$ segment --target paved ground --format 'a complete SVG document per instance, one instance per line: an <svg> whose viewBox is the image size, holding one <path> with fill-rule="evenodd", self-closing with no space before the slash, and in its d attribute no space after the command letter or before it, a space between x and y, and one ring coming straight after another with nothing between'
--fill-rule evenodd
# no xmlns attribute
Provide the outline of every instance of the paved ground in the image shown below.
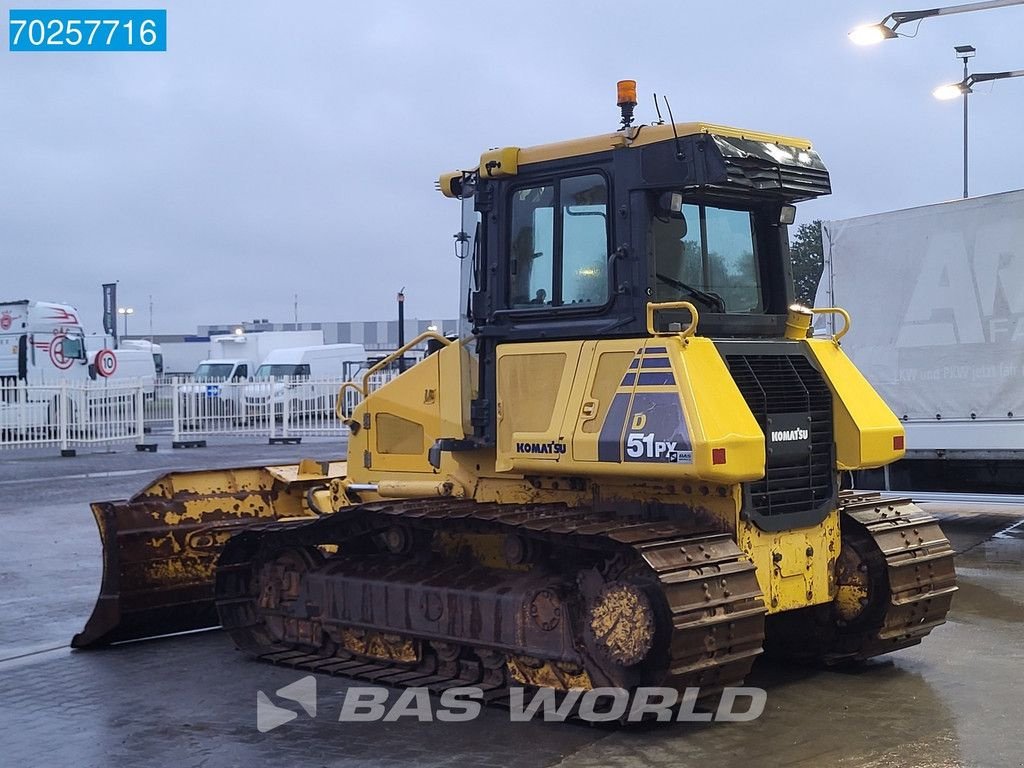
<svg viewBox="0 0 1024 768"><path fill-rule="evenodd" d="M320 678L318 718L304 717L264 735L255 729L256 691L272 692L300 677L292 671L245 661L220 631L133 644L99 652L71 652L65 646L90 613L100 579L99 544L85 500L129 495L162 469L286 462L307 454L322 459L338 456L341 448L321 443L296 447L225 445L192 452L128 453L73 458L0 453L0 760L6 765L234 765L669 766L712 765L861 766L1024 766L1024 751L1018 739L1024 663L1024 522L1024 509L934 506L959 553L960 590L950 620L923 644L856 672L816 671L761 664L750 683L768 689L766 713L755 723L660 727L639 732L572 725L508 722L508 712L490 709L473 723L415 723L344 724L335 722L347 683L341 678Z"/></svg>

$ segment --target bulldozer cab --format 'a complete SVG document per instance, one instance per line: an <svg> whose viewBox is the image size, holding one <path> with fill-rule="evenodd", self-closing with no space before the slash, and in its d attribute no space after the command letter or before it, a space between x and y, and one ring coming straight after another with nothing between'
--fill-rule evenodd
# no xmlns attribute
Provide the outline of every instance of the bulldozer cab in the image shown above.
<svg viewBox="0 0 1024 768"><path fill-rule="evenodd" d="M781 339L793 293L787 226L793 220L793 203L830 193L829 175L807 141L700 123L628 127L616 133L525 149L509 147L486 152L477 170L441 176L442 193L463 199L463 230L458 236L462 259L463 337L479 359L472 388L464 371L464 392L475 390L470 419L475 441L493 445L497 346L511 342L647 337L648 305L688 302L699 312L698 334L719 339ZM689 325L693 319L688 309L665 307L653 315L656 332Z"/></svg>

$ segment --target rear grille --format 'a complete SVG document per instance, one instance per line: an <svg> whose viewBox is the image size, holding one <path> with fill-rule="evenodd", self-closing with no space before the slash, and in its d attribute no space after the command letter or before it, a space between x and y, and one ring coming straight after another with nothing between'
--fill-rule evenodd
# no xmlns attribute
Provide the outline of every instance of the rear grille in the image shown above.
<svg viewBox="0 0 1024 768"><path fill-rule="evenodd" d="M776 355L737 354L724 356L735 382L766 436L766 446L770 445L769 435L775 421L796 420L809 426L809 450L797 456L767 456L765 478L748 484L750 515L772 518L795 513L808 513L819 509L834 497L836 479L833 442L832 395L822 375L802 355Z"/></svg>

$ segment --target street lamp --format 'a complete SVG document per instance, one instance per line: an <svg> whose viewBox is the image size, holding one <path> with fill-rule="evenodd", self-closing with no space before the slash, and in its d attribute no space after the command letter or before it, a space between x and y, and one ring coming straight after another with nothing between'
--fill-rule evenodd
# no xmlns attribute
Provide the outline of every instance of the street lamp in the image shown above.
<svg viewBox="0 0 1024 768"><path fill-rule="evenodd" d="M124 328L123 335L127 337L128 331L128 317L134 313L134 308L130 307L119 307L117 310L118 314L124 316Z"/></svg>
<svg viewBox="0 0 1024 768"><path fill-rule="evenodd" d="M1024 4L1024 0L988 0L984 2L962 4L940 8L934 8L912 11L894 11L877 23L859 25L848 33L850 40L857 45L870 45L901 36L897 30L903 24L938 16L950 15Z"/></svg>
<svg viewBox="0 0 1024 768"><path fill-rule="evenodd" d="M940 100L951 100L963 95L963 113L964 117L963 128L963 197L968 198L968 95L973 92L973 86L977 83L1024 76L1024 70L968 74L968 60L975 55L975 49L971 46L955 46L956 56L964 61L964 77L961 82L942 85L934 89L933 96Z"/></svg>

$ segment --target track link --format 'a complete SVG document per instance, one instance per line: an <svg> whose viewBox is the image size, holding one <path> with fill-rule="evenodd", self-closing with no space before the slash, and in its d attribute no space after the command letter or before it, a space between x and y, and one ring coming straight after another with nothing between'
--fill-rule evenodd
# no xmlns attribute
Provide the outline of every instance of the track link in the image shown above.
<svg viewBox="0 0 1024 768"><path fill-rule="evenodd" d="M716 696L722 687L740 684L763 647L765 609L753 566L728 534L696 530L685 522L625 519L616 515L555 504L520 506L441 499L371 503L311 522L290 521L254 528L232 539L218 564L217 603L221 621L240 649L259 660L315 672L368 680L382 685L427 687L437 691L469 684L483 689L488 700L506 701L510 686L570 688L597 685L700 687L703 700ZM523 659L536 661L536 648L512 648L491 637L462 637L453 649L452 637L410 631L405 627L369 627L367 615L350 615L352 629L385 632L421 649L413 659L385 659L355 652L330 640L345 623L295 599L286 611L267 608L266 568L285 552L337 549L338 555L327 554L325 572L367 573L364 590L413 566L419 551L414 548L404 559L382 554L370 546L397 523L418 534L512 534L528 546L548 546L568 559L592 564L580 572L554 573L553 578L576 585L581 594L556 607L572 621L571 642L560 661L549 656L541 672L523 677ZM654 645L644 662L631 667L628 642L644 634L643 619L629 614L629 600L651 601ZM612 622L595 630L594 612L581 617L581 607L603 601L628 625L623 632ZM448 568L431 574L429 581L465 585L474 573L451 560ZM433 599L428 589L404 606L407 613ZM534 577L532 568L507 571L509 583ZM599 634L604 631L624 642L623 648ZM583 667L590 679L577 673Z"/></svg>

